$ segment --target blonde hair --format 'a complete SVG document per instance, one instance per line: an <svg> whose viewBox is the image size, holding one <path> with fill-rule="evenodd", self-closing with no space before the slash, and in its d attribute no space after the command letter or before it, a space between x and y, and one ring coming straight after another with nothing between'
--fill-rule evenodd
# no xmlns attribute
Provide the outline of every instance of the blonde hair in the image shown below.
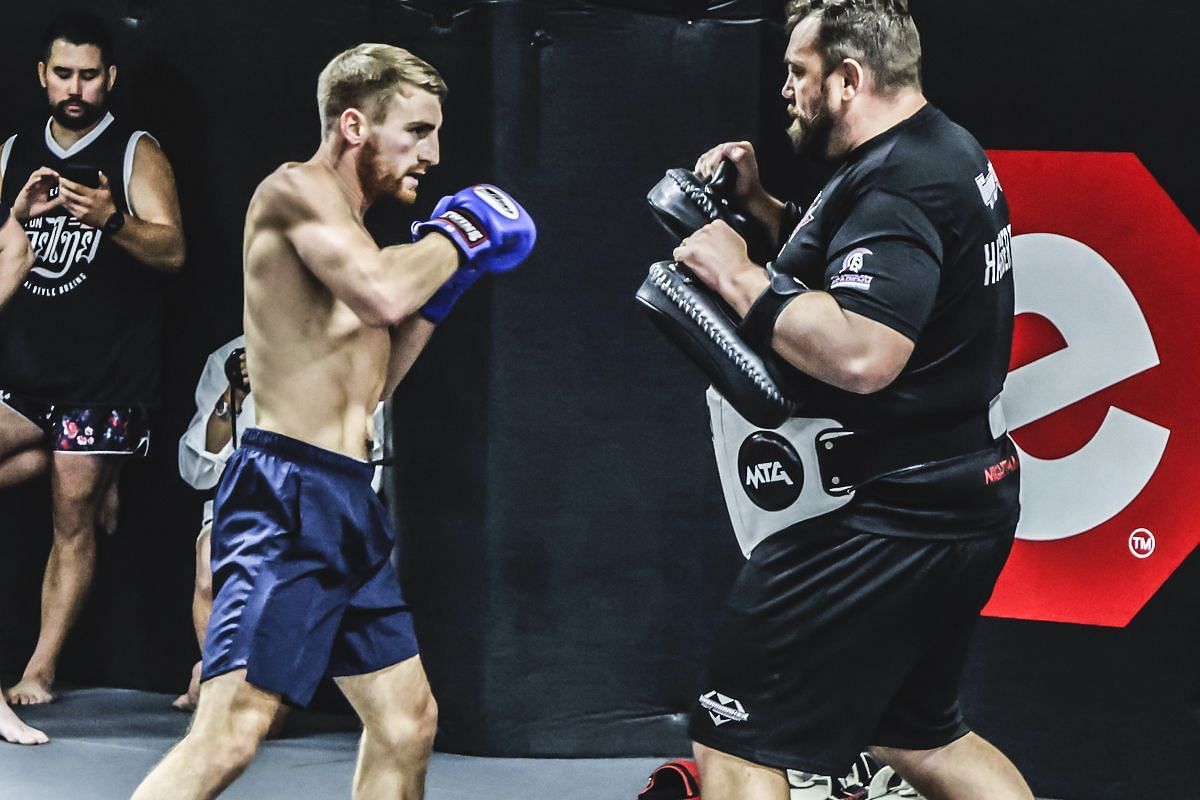
<svg viewBox="0 0 1200 800"><path fill-rule="evenodd" d="M349 108L360 109L373 122L382 121L393 94L413 87L427 91L444 100L448 92L448 87L437 71L428 63L404 49L387 44L365 43L344 51L333 58L322 71L318 79L317 96L323 138L333 130L342 113Z"/></svg>

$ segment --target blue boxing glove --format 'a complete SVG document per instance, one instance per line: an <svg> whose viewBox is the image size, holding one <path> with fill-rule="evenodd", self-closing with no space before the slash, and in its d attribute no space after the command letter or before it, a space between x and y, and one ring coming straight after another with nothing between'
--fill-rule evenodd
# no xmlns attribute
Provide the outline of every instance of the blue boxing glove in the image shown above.
<svg viewBox="0 0 1200 800"><path fill-rule="evenodd" d="M412 230L415 242L432 231L445 235L458 249L470 266L485 272L503 272L517 267L530 253L536 240L536 228L530 216L511 196L494 186L479 184L460 191L455 195L443 198L436 207L430 220L413 224Z"/></svg>
<svg viewBox="0 0 1200 800"><path fill-rule="evenodd" d="M536 240L536 228L530 216L511 196L494 186L481 184L442 198L437 205L430 220L412 224L413 241L419 240L432 231L447 236L464 258L462 265L420 310L421 316L436 324L443 320L459 297L486 272L501 272L514 269L530 254Z"/></svg>
<svg viewBox="0 0 1200 800"><path fill-rule="evenodd" d="M478 279L484 272L480 270L463 267L456 271L432 296L419 310L420 315L434 324L439 324L449 313L455 303Z"/></svg>

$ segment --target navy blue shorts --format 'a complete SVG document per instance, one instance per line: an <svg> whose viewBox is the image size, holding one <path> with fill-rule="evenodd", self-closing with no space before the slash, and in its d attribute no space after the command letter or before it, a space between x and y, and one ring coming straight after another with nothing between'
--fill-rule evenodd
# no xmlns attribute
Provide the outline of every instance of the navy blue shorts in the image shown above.
<svg viewBox="0 0 1200 800"><path fill-rule="evenodd" d="M407 659L418 653L410 614L390 560L394 542L386 511L371 488L371 465L267 430L246 429L217 486L212 540L214 603L204 648L202 680L245 667L249 684L279 694L292 705L307 705L322 677L366 674Z"/></svg>

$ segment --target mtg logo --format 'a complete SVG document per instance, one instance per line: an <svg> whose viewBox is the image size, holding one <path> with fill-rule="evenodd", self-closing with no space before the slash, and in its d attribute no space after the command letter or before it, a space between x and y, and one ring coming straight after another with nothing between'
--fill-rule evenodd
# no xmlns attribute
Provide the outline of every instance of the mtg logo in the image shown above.
<svg viewBox="0 0 1200 800"><path fill-rule="evenodd" d="M792 505L800 495L803 487L804 471L799 456L791 444L780 435L764 431L760 431L748 436L739 449L738 458L738 474L747 497L756 505L768 511L780 511Z"/></svg>
<svg viewBox="0 0 1200 800"><path fill-rule="evenodd" d="M1022 511L1014 550L985 614L1124 627L1200 541L1200 527L1192 522L1199 510L1190 490L1200 479L1200 413L1192 400L1194 364L1200 363L1200 340L1193 327L1200 310L1200 284L1188 278L1200 269L1200 236L1136 157L1130 154L994 151L989 154L1004 184L1012 216L1012 259L1016 313L1013 355L1003 397L1006 418L1020 453Z"/></svg>

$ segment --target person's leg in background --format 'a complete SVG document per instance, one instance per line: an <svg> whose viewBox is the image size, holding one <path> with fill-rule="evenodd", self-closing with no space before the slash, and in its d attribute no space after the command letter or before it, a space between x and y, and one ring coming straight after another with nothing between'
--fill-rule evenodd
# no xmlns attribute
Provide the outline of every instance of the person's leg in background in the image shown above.
<svg viewBox="0 0 1200 800"><path fill-rule="evenodd" d="M202 527L195 544L195 577L192 604L192 620L198 644L202 651L212 609L213 596L212 591L211 542L212 525L210 520ZM193 667L187 691L175 699L172 704L174 708L184 711L191 711L195 709L199 695L202 661L197 661Z"/></svg>
<svg viewBox="0 0 1200 800"><path fill-rule="evenodd" d="M19 683L7 692L9 701L17 705L31 705L55 700L53 690L58 660L69 632L77 618L92 582L96 553L96 527L98 511L116 476L120 456L61 453L53 454L50 467L53 525L53 541L43 580L40 630L37 644Z"/></svg>

